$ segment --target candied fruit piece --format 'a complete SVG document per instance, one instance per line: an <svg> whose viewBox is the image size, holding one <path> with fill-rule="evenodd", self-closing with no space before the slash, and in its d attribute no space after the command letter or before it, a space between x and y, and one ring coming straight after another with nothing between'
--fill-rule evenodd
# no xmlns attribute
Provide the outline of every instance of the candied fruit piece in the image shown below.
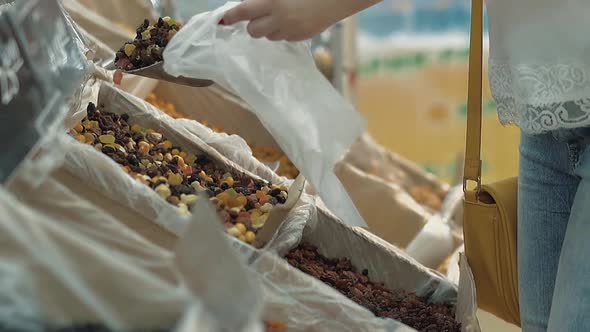
<svg viewBox="0 0 590 332"><path fill-rule="evenodd" d="M125 44L124 49L125 54L129 57L131 57L136 48L136 46L132 44Z"/></svg>
<svg viewBox="0 0 590 332"><path fill-rule="evenodd" d="M255 233L251 231L247 231L245 234L245 242L250 243L250 244L254 242L256 238L256 237Z"/></svg>
<svg viewBox="0 0 590 332"><path fill-rule="evenodd" d="M245 234L247 233L247 229L245 225L242 223L236 223L234 227L238 229L239 230L241 234Z"/></svg>
<svg viewBox="0 0 590 332"><path fill-rule="evenodd" d="M155 188L155 190L162 198L166 199L171 196L171 191L168 185L164 184L161 184Z"/></svg>
<svg viewBox="0 0 590 332"><path fill-rule="evenodd" d="M99 137L99 141L103 144L114 144L115 142L115 137L112 135L100 135Z"/></svg>
<svg viewBox="0 0 590 332"><path fill-rule="evenodd" d="M181 175L177 173L171 173L168 177L168 181L170 185L174 185L173 186L182 184L183 179L182 175Z"/></svg>

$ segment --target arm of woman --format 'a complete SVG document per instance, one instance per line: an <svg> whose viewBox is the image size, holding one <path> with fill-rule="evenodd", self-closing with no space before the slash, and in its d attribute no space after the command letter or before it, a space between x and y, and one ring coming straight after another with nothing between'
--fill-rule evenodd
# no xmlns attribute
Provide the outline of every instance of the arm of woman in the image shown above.
<svg viewBox="0 0 590 332"><path fill-rule="evenodd" d="M248 32L254 38L266 37L270 40L300 41L314 37L335 23L381 1L382 0L246 0L226 12L221 24L232 25L241 21L249 21Z"/></svg>

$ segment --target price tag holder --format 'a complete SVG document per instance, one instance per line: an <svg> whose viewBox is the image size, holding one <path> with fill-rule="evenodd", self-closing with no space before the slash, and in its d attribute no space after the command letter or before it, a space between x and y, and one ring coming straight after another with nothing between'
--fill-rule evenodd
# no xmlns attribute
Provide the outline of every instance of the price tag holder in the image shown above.
<svg viewBox="0 0 590 332"><path fill-rule="evenodd" d="M45 136L64 130L63 121L67 111L66 100L81 84L87 69L86 61L67 23L60 5L57 0L28 0L16 2L0 11L0 150L0 183L6 183L21 163L33 153L39 143Z"/></svg>

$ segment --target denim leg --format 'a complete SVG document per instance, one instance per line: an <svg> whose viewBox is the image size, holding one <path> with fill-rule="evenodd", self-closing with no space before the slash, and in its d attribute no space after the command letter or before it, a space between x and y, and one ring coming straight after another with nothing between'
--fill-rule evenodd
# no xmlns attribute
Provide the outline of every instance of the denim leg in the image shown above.
<svg viewBox="0 0 590 332"><path fill-rule="evenodd" d="M579 181L572 173L568 144L556 141L551 134L530 136L521 135L518 205L518 258L519 292L522 327L522 332L546 331L549 319L554 286L561 248L565 235L571 208Z"/></svg>
<svg viewBox="0 0 590 332"><path fill-rule="evenodd" d="M590 148L586 148L579 161L576 172L581 179L572 208L561 252L557 274L548 331L565 332L590 331L590 152Z"/></svg>

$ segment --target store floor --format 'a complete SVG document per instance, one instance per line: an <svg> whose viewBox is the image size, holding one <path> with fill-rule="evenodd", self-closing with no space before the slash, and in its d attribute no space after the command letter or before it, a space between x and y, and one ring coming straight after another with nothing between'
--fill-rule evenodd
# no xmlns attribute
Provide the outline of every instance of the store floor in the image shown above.
<svg viewBox="0 0 590 332"><path fill-rule="evenodd" d="M477 315L480 323L481 331L484 332L521 332L520 328L513 325L509 324L494 316L484 311L479 310Z"/></svg>

